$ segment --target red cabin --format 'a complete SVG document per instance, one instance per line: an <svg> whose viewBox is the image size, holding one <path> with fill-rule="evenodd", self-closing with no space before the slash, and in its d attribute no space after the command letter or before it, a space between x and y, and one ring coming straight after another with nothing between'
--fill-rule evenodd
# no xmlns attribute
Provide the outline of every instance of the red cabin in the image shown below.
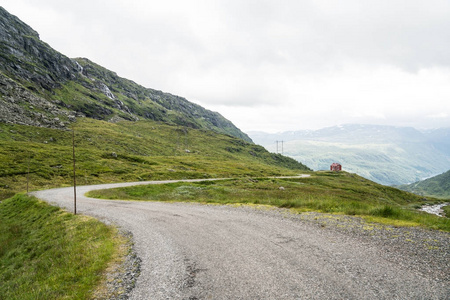
<svg viewBox="0 0 450 300"><path fill-rule="evenodd" d="M330 169L332 171L341 171L342 169L342 168L341 164L336 163L332 163L334 164L331 164Z"/></svg>

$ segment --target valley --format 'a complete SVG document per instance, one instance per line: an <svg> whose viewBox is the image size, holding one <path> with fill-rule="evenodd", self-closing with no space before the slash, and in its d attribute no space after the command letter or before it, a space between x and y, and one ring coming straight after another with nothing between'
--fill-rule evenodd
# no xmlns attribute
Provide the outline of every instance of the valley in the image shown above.
<svg viewBox="0 0 450 300"><path fill-rule="evenodd" d="M43 41L35 30L0 6L0 230L0 299L205 299L264 299L333 298L374 299L445 297L449 294L449 217L439 217L419 211L421 206L438 204L448 198L447 175L428 182L404 188L419 195L388 186L409 183L447 171L450 164L449 129L444 128L423 132L410 128L368 125L342 125L319 130L267 134L259 132L245 133L220 114L204 108L180 96L142 86L86 58L69 58ZM73 186L76 181L79 214L73 214ZM344 172L326 172L332 162L342 163ZM274 141L283 141L281 150L275 146Z"/></svg>
<svg viewBox="0 0 450 300"><path fill-rule="evenodd" d="M450 134L450 128L426 131L422 132L413 128L375 125L349 124L340 126L336 126L313 131L296 131L273 134L258 132L250 132L249 134L256 143L262 145L272 152L277 152L277 147L275 141L283 141L283 154L303 162L314 170L328 170L332 162L339 162L346 171L356 173L366 178L385 185L397 185L415 182L447 171L450 165L450 151L448 145L448 138ZM278 148L278 153L281 153L281 143Z"/></svg>
<svg viewBox="0 0 450 300"><path fill-rule="evenodd" d="M403 190L414 193L420 195L439 198L446 199L450 199L450 170L448 171L433 177L407 185L402 185L398 187Z"/></svg>

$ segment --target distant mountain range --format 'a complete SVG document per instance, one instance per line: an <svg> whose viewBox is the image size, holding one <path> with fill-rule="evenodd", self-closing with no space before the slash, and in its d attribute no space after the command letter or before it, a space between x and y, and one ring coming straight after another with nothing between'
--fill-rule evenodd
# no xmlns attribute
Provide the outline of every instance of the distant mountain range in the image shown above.
<svg viewBox="0 0 450 300"><path fill-rule="evenodd" d="M420 195L448 199L450 199L450 169L449 171L425 180L416 182L411 184L407 185L398 186L400 189Z"/></svg>
<svg viewBox="0 0 450 300"><path fill-rule="evenodd" d="M291 131L273 134L261 132L252 132L248 133L255 143L262 145L271 152L278 152L302 162L315 170L327 170L334 161L340 163L346 171L353 172L379 183L389 185L396 185L412 183L439 174L448 170L450 166L450 128L444 128L420 131L410 127L402 127L354 124L330 127L317 130ZM279 141L277 150L277 141Z"/></svg>
<svg viewBox="0 0 450 300"><path fill-rule="evenodd" d="M69 58L53 49L39 38L39 34L26 24L0 6L0 122L62 129L79 117L87 117L114 122L125 120L135 121L148 119L162 122L166 124L183 126L191 128L211 130L240 138L250 142L250 138L233 124L218 113L210 111L181 97L144 87L130 80L125 79L85 58Z"/></svg>

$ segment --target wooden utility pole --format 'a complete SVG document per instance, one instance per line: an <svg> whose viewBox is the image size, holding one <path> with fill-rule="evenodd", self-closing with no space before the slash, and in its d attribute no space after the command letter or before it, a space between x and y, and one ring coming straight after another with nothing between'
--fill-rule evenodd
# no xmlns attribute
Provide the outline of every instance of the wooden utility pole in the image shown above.
<svg viewBox="0 0 450 300"><path fill-rule="evenodd" d="M184 128L185 138L185 150L189 149L188 146L189 142L188 144L188 131L187 127Z"/></svg>
<svg viewBox="0 0 450 300"><path fill-rule="evenodd" d="M180 132L181 130L179 126L178 125L177 129L175 129L177 141L176 140L176 145L174 151L174 156L177 156L177 151L179 150L180 144Z"/></svg>
<svg viewBox="0 0 450 300"><path fill-rule="evenodd" d="M30 156L31 156L30 152L28 152L28 156L27 169L27 194L29 191L29 181L30 165Z"/></svg>
<svg viewBox="0 0 450 300"><path fill-rule="evenodd" d="M75 216L77 212L76 205L76 177L75 160L75 141L74 136L75 138L74 129L74 124L72 127L72 137L73 155L73 172L74 190L74 212Z"/></svg>

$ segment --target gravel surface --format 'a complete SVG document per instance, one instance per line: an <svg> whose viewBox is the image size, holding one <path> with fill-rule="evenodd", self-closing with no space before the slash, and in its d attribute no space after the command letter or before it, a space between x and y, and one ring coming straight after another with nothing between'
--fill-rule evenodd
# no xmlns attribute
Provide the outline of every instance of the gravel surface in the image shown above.
<svg viewBox="0 0 450 300"><path fill-rule="evenodd" d="M122 263L115 263L108 267L106 271L106 281L98 287L93 293L92 300L98 300L108 299L113 300L124 300L129 298L129 294L135 286L138 277L140 273L141 259L137 256L132 239L132 234L129 232L122 232L120 233L127 238L126 244L121 246L128 250L127 251Z"/></svg>
<svg viewBox="0 0 450 300"><path fill-rule="evenodd" d="M93 216L108 224L114 224L133 235L134 248L141 261L140 272L134 289L123 297L131 299L450 299L450 268L449 264L450 234L417 228L399 228L369 224L358 218L315 213L292 214L289 210L262 207L205 205L198 204L100 200L87 198L81 195L90 190L134 184L133 183L77 187L77 208L79 213ZM41 191L32 193L39 198L73 211L73 187Z"/></svg>

